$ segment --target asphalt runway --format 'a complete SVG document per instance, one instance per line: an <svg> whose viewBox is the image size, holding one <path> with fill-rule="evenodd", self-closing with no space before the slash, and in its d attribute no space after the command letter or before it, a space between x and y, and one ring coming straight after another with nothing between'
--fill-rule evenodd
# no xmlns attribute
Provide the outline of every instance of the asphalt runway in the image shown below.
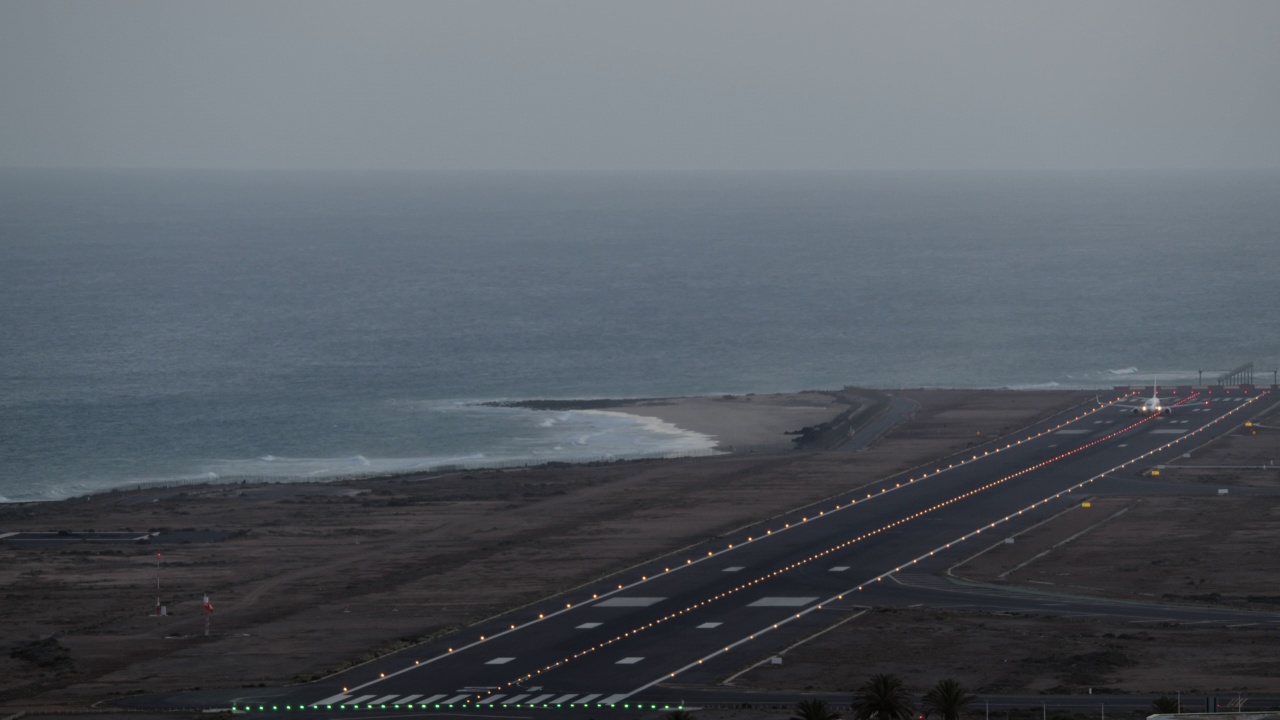
<svg viewBox="0 0 1280 720"><path fill-rule="evenodd" d="M905 604L1104 616L1130 622L1176 621L1226 625L1243 622L1280 623L1280 616L1208 609L1036 596L945 584L934 573L1000 539L1058 512L1107 483L1142 482L1145 471L1234 428L1270 403L1266 391L1253 395L1193 396L1165 416L1145 417L1089 403L1047 421L924 468L871 483L850 470L849 485L859 489L495 619L436 643L425 644L309 685L158 698L138 703L302 709L321 715L359 709L469 711L556 707L566 710L679 703L693 697L704 702L732 697L727 689L695 691L820 629L859 606Z"/></svg>

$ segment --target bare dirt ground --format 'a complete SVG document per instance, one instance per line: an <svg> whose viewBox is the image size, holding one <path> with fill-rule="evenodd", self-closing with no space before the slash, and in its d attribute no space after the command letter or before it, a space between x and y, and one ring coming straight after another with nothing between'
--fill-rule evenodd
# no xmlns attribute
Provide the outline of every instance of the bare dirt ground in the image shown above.
<svg viewBox="0 0 1280 720"><path fill-rule="evenodd" d="M110 493L60 502L0 507L0 531L161 531L160 539L181 531L217 530L231 534L223 541L170 544L99 544L86 541L38 548L0 540L0 648L21 648L54 634L53 639L14 655L0 655L0 708L79 707L124 692L290 682L315 677L415 640L459 630L467 624L747 524L972 445L977 432L1011 430L1086 399L1076 393L913 392L922 405L914 420L863 452L792 452L528 469L325 485L209 486ZM207 591L214 606L210 637L204 637L201 597ZM158 550L160 592L172 615L155 617ZM814 404L804 397L783 404Z"/></svg>
<svg viewBox="0 0 1280 720"><path fill-rule="evenodd" d="M1051 619L953 611L876 609L787 654L782 666L765 666L740 678L738 685L775 689L849 690L871 673L892 671L920 692L947 676L987 693L1086 692L1205 692L1280 693L1280 627L1255 626L1215 629L1165 625L1137 627L1085 619ZM1280 496L1248 497L1228 494L1220 496L1101 497L1061 513L1054 519L953 569L956 576L987 583L1070 594L1272 611L1280 610ZM1257 428L1241 428L1160 472L1165 482L1208 484L1220 487L1280 486L1280 472L1264 465L1280 455L1280 418L1274 413Z"/></svg>

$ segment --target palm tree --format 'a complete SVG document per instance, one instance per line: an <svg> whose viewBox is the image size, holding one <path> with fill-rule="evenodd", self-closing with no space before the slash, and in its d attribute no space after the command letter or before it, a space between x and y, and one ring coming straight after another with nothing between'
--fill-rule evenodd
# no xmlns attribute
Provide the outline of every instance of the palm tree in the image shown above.
<svg viewBox="0 0 1280 720"><path fill-rule="evenodd" d="M1166 695L1163 695L1152 702L1152 707L1155 714L1170 714L1177 713L1179 709L1179 704L1177 700Z"/></svg>
<svg viewBox="0 0 1280 720"><path fill-rule="evenodd" d="M958 720L970 704L976 701L976 696L970 693L964 686L954 679L946 679L941 681L924 695L923 704L926 713L936 712L942 716L942 720Z"/></svg>
<svg viewBox="0 0 1280 720"><path fill-rule="evenodd" d="M855 717L859 720L911 720L915 710L913 702L902 681L895 675L882 673L873 676L856 691L853 697L852 706Z"/></svg>
<svg viewBox="0 0 1280 720"><path fill-rule="evenodd" d="M791 720L842 720L842 716L823 701L819 700L807 700L801 702L797 705Z"/></svg>

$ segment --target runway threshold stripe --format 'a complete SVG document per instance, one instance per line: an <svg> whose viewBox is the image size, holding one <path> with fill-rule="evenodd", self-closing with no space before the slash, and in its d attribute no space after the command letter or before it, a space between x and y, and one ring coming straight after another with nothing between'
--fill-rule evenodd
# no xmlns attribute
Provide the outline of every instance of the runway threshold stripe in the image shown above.
<svg viewBox="0 0 1280 720"><path fill-rule="evenodd" d="M549 703L555 705L563 704L577 695L577 693L569 693L557 698Z"/></svg>
<svg viewBox="0 0 1280 720"><path fill-rule="evenodd" d="M551 698L554 694L548 693L537 697L530 700L528 704L535 705L545 702L549 698Z"/></svg>
<svg viewBox="0 0 1280 720"><path fill-rule="evenodd" d="M437 694L425 699L419 704L426 705L434 703L445 697L445 694Z"/></svg>
<svg viewBox="0 0 1280 720"><path fill-rule="evenodd" d="M603 694L591 694L582 697L572 703L574 705L585 705L589 703L596 698L600 697Z"/></svg>
<svg viewBox="0 0 1280 720"><path fill-rule="evenodd" d="M443 701L441 704L451 705L460 702L465 699L471 697L471 693L466 693L464 694L458 695Z"/></svg>
<svg viewBox="0 0 1280 720"><path fill-rule="evenodd" d="M348 706L352 706L357 705L375 697L373 694L369 694L344 702L343 705Z"/></svg>
<svg viewBox="0 0 1280 720"><path fill-rule="evenodd" d="M479 705L487 705L493 703L507 696L504 694L496 694L488 697L482 700L477 703Z"/></svg>
<svg viewBox="0 0 1280 720"><path fill-rule="evenodd" d="M379 705L384 704L399 696L397 694L393 694L391 695L387 695L376 699L368 703L374 705Z"/></svg>
<svg viewBox="0 0 1280 720"><path fill-rule="evenodd" d="M630 694L623 693L619 693L603 699L600 703L607 705L613 705L627 698Z"/></svg>
<svg viewBox="0 0 1280 720"><path fill-rule="evenodd" d="M414 701L423 696L420 694L415 694L413 695L409 695L401 698L396 704L407 705L412 704Z"/></svg>
<svg viewBox="0 0 1280 720"><path fill-rule="evenodd" d="M507 699L504 704L516 704L525 698L528 698L531 694L527 693L513 696Z"/></svg>
<svg viewBox="0 0 1280 720"><path fill-rule="evenodd" d="M313 705L329 705L340 702L352 696L346 693L341 693L313 703Z"/></svg>

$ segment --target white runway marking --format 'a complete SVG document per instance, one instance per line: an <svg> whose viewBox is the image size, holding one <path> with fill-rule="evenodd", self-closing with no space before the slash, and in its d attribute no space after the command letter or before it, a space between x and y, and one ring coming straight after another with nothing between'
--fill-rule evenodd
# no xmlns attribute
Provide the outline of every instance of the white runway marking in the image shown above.
<svg viewBox="0 0 1280 720"><path fill-rule="evenodd" d="M551 698L553 694L548 693L537 697L530 700L528 704L532 705L536 705L545 702L549 698Z"/></svg>
<svg viewBox="0 0 1280 720"><path fill-rule="evenodd" d="M596 698L600 697L603 694L591 694L582 697L572 703L575 705L584 705L589 703Z"/></svg>
<svg viewBox="0 0 1280 720"><path fill-rule="evenodd" d="M608 705L613 705L622 700L627 698L630 694L620 693L606 698L600 702L603 704Z"/></svg>
<svg viewBox="0 0 1280 720"><path fill-rule="evenodd" d="M434 703L445 697L445 694L438 694L430 697L424 700L419 704L425 705L429 704Z"/></svg>
<svg viewBox="0 0 1280 720"><path fill-rule="evenodd" d="M836 566L829 569L830 572L844 572L849 570L849 566Z"/></svg>
<svg viewBox="0 0 1280 720"><path fill-rule="evenodd" d="M413 701L421 697L421 694L415 694L406 696L400 699L397 704L403 704L405 705L414 703Z"/></svg>
<svg viewBox="0 0 1280 720"><path fill-rule="evenodd" d="M499 665L508 663L516 658L513 657L498 657L486 662L485 664Z"/></svg>
<svg viewBox="0 0 1280 720"><path fill-rule="evenodd" d="M391 695L387 695L376 699L370 702L369 704L374 705L381 705L386 703L399 696L396 694Z"/></svg>
<svg viewBox="0 0 1280 720"><path fill-rule="evenodd" d="M743 570L745 566L731 566L723 569L723 572L737 572Z"/></svg>
<svg viewBox="0 0 1280 720"><path fill-rule="evenodd" d="M599 622L588 622L576 626L576 629L592 629L598 627L603 624Z"/></svg>
<svg viewBox="0 0 1280 720"><path fill-rule="evenodd" d="M505 694L496 694L482 700L477 703L479 705L487 705L493 703L502 698L505 697Z"/></svg>
<svg viewBox="0 0 1280 720"><path fill-rule="evenodd" d="M628 665L635 664L643 660L643 657L628 657L618 661L616 664L624 664Z"/></svg>
<svg viewBox="0 0 1280 720"><path fill-rule="evenodd" d="M1184 434L1188 431L1185 429L1157 429L1151 431L1151 434Z"/></svg>
<svg viewBox="0 0 1280 720"><path fill-rule="evenodd" d="M343 705L348 706L354 706L364 702L376 696L374 694L369 694L344 702Z"/></svg>
<svg viewBox="0 0 1280 720"><path fill-rule="evenodd" d="M326 698L315 703L312 705L331 705L351 697L349 694L343 693Z"/></svg>
<svg viewBox="0 0 1280 720"><path fill-rule="evenodd" d="M440 704L451 705L457 703L471 696L472 695L468 693L455 696L444 701Z"/></svg>
<svg viewBox="0 0 1280 720"><path fill-rule="evenodd" d="M647 607L666 599L665 597L615 597L597 603L594 607Z"/></svg>
<svg viewBox="0 0 1280 720"><path fill-rule="evenodd" d="M764 597L748 605L748 607L798 607L807 605L819 599L816 597Z"/></svg>
<svg viewBox="0 0 1280 720"><path fill-rule="evenodd" d="M556 705L564 703L571 699L577 695L577 693L570 693L557 698L548 704L556 704Z"/></svg>
<svg viewBox="0 0 1280 720"><path fill-rule="evenodd" d="M527 693L513 696L507 699L506 704L516 704L525 698L529 697L531 695Z"/></svg>
<svg viewBox="0 0 1280 720"><path fill-rule="evenodd" d="M720 626L724 623L720 622L707 622L701 624L697 626L697 629L712 629Z"/></svg>
<svg viewBox="0 0 1280 720"><path fill-rule="evenodd" d="M1065 434L1069 435L1078 434L1085 434L1092 431L1085 429L1064 429L1056 431L1054 434L1062 435Z"/></svg>

